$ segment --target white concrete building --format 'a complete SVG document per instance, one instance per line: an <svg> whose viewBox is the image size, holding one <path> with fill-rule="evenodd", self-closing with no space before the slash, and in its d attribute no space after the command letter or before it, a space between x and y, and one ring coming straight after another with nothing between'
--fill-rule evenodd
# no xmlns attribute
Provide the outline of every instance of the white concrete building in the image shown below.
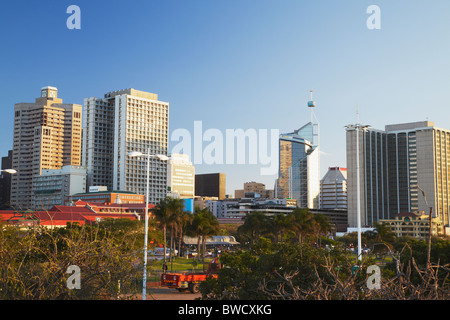
<svg viewBox="0 0 450 320"><path fill-rule="evenodd" d="M83 138L83 163L88 169L88 185L105 185L110 190L130 191L139 194L146 194L146 186L147 156L129 157L130 152L135 151L147 154L149 149L151 155L161 154L167 156L168 148L168 133L169 103L158 100L157 94L136 90L131 88L106 93L102 99L96 98L85 99L84 108L86 115ZM150 203L155 203L166 196L167 190L167 163L152 156L150 160L150 172L149 199Z"/></svg>
<svg viewBox="0 0 450 320"><path fill-rule="evenodd" d="M86 188L86 175L87 171L86 168L78 166L65 166L60 169L43 169L40 175L35 176L33 180L34 206L35 210L47 210L56 205L65 205L65 202L68 196L77 193L85 192Z"/></svg>
<svg viewBox="0 0 450 320"><path fill-rule="evenodd" d="M320 204L320 209L324 209L347 210L347 169L340 167L330 167L325 175L321 181Z"/></svg>

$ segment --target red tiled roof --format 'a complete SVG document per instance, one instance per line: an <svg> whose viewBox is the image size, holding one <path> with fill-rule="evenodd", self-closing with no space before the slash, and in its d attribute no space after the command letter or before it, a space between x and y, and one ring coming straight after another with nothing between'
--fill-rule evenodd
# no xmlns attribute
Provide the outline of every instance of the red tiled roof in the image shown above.
<svg viewBox="0 0 450 320"><path fill-rule="evenodd" d="M68 206L58 205L53 207L47 211L35 211L33 215L40 219L40 225L46 225L65 226L69 222L77 222L81 224L90 223L95 221L99 218L123 218L138 219L135 214L128 212L95 212L95 210L89 208L89 205L93 207L98 206L102 208L112 208L110 209L118 208L141 209L145 208L145 204L109 204L84 202L84 207L80 201L77 201L76 206ZM15 211L11 210L0 210L0 221L5 221L14 216ZM149 205L149 209L155 206L153 205Z"/></svg>

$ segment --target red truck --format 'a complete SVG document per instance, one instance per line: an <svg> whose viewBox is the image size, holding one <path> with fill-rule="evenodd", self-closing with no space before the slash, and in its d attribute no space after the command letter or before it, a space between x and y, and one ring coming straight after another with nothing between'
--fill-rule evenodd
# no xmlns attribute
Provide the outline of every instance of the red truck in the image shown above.
<svg viewBox="0 0 450 320"><path fill-rule="evenodd" d="M163 273L161 276L161 286L165 286L170 288L174 288L180 291L188 290L192 293L199 293L199 284L203 281L210 277L217 278L217 274L213 273L220 268L217 257L210 262L207 272L198 272L176 273Z"/></svg>

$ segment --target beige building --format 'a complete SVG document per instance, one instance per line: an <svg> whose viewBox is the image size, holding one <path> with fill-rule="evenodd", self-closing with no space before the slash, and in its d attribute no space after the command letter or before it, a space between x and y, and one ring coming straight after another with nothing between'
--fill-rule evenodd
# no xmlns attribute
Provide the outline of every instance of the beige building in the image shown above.
<svg viewBox="0 0 450 320"><path fill-rule="evenodd" d="M178 194L180 199L193 199L195 195L195 168L189 160L189 156L184 154L171 154L170 158L168 162L167 171L167 177L168 191Z"/></svg>
<svg viewBox="0 0 450 320"><path fill-rule="evenodd" d="M380 220L380 223L383 223L390 227L391 231L398 237L411 237L424 240L428 238L429 234L429 215L422 212L418 213L409 212L396 215L394 219L384 219ZM431 230L432 236L442 236L444 233L443 225L441 219L437 218L432 218L432 228Z"/></svg>
<svg viewBox="0 0 450 320"><path fill-rule="evenodd" d="M262 198L268 198L272 199L274 196L274 191L272 190L266 190L266 188L265 184L252 181L253 182L248 182L244 183L244 189L236 190L235 189L235 193L234 197L236 198L255 197L257 193L258 196Z"/></svg>
<svg viewBox="0 0 450 320"><path fill-rule="evenodd" d="M19 103L15 105L14 124L13 157L13 168L17 170L17 174L12 175L11 188L11 204L22 209L34 208L33 184L33 177L38 176L46 169L59 169L65 166L81 166L82 106L77 104L65 104L62 99L58 98L58 88L48 86L41 89L41 96L35 99L35 103Z"/></svg>
<svg viewBox="0 0 450 320"><path fill-rule="evenodd" d="M442 217L444 225L448 227L450 214L450 130L439 128L429 121L391 125L387 125L384 131L367 127L359 132L359 140L360 206L362 226L373 226L375 222L384 219L393 219L399 212L411 212L428 211L432 206L434 215ZM348 211L350 227L356 227L356 197L357 193L356 184L356 131L354 125L347 126Z"/></svg>
<svg viewBox="0 0 450 320"><path fill-rule="evenodd" d="M196 196L194 198L194 209L197 208L201 210L206 208L206 201L217 201L219 200L218 197L197 196Z"/></svg>

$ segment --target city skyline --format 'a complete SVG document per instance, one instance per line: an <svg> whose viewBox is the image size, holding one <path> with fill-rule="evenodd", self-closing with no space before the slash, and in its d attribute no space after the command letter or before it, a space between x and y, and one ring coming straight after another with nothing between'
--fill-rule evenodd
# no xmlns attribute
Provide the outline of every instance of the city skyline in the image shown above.
<svg viewBox="0 0 450 320"><path fill-rule="evenodd" d="M302 1L287 1L280 5L274 1L227 2L179 1L159 3L140 1L131 4L101 1L93 3L82 1L53 3L49 1L34 3L18 1L1 6L0 21L4 47L0 64L2 69L1 86L3 115L0 120L3 138L0 144L0 154L5 157L13 145L14 104L31 101L39 94L39 87L56 86L63 100L82 105L85 98L102 96L104 92L129 88L157 93L161 100L170 102L169 136L177 127L192 130L194 121L203 121L204 128L231 129L278 129L282 132L289 132L309 120L308 102L310 89L314 90L315 112L321 124L321 178L329 167L346 167L345 150L345 126L356 121L356 110L359 105L360 122L378 129L390 124L430 120L438 127L450 128L449 112L445 109L450 97L448 86L450 44L444 40L450 25L445 13L450 12L450 2L434 1L432 7L424 1L368 2L313 3ZM276 176L261 176L258 165L196 165L196 173L224 172L227 177L227 193L231 194L246 181L259 181L272 190ZM66 28L67 6L75 4L81 8L81 30L70 30ZM366 27L367 9L373 3L381 7L381 30L371 30ZM169 140L169 154L174 144Z"/></svg>

